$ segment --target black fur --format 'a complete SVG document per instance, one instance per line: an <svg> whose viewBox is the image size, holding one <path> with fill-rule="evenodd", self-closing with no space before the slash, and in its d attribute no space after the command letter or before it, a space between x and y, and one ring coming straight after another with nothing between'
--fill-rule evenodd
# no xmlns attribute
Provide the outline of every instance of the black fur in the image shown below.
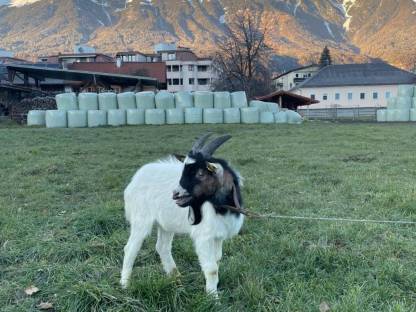
<svg viewBox="0 0 416 312"><path fill-rule="evenodd" d="M239 180L237 175L225 160L217 158L212 158L206 159L199 153L197 154L189 154L188 156L195 159L196 163L185 165L180 181L180 185L191 194L193 189L196 184L200 183L196 176L199 169L203 169L209 174L215 174L208 171L206 163L208 162L221 164L224 170L229 172L232 176L234 184L236 189L237 197L241 206L243 206ZM222 206L224 205L235 206L233 194L233 190L230 190L225 194L218 191L212 196L202 196L198 198L191 198L190 206L194 213L195 219L193 225L196 225L200 223L202 219L201 207L203 203L207 201L213 204L216 213L223 215L230 213L234 214L237 216L241 213L234 211L232 211Z"/></svg>

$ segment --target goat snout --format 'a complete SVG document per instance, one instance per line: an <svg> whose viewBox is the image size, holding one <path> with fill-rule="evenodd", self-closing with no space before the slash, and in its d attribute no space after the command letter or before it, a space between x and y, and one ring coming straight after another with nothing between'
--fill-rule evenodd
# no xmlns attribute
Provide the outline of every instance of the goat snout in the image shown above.
<svg viewBox="0 0 416 312"><path fill-rule="evenodd" d="M174 190L172 195L172 199L175 200L177 205L181 207L187 207L192 198L191 194L190 194L183 188L179 186L179 187Z"/></svg>

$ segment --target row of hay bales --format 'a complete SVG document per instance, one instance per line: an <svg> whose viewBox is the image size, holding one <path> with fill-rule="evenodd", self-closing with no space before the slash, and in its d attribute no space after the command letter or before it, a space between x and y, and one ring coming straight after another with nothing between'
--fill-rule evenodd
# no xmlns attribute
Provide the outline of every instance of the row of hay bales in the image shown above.
<svg viewBox="0 0 416 312"><path fill-rule="evenodd" d="M137 93L129 92L117 94L111 93L79 93L78 98L72 93L61 94L56 97L58 110L42 111L38 110L30 111L28 115L28 125L38 125L50 128L111 126L132 125L194 124L235 123L301 123L303 118L295 111L279 111L277 104L258 101L251 101L248 107L245 92L197 92L193 93L187 92L179 92L174 94L164 91L155 94L151 92L141 92Z"/></svg>
<svg viewBox="0 0 416 312"><path fill-rule="evenodd" d="M387 109L381 109L377 111L377 122L401 122L416 121L416 86L410 85L401 85L398 89L398 96L387 99Z"/></svg>

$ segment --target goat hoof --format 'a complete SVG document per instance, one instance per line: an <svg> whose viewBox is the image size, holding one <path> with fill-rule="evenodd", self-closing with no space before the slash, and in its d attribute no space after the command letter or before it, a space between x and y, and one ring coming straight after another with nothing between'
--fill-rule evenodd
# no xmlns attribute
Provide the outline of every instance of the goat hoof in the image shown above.
<svg viewBox="0 0 416 312"><path fill-rule="evenodd" d="M121 287L122 289L126 289L128 286L128 280L121 279L120 282Z"/></svg>

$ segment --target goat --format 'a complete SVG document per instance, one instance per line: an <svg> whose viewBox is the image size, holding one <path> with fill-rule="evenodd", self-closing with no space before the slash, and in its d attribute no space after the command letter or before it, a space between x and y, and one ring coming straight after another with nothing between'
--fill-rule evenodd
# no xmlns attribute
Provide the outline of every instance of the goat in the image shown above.
<svg viewBox="0 0 416 312"><path fill-rule="evenodd" d="M230 238L238 233L243 224L244 216L238 212L230 210L230 206L240 207L242 200L240 189L242 177L224 160L211 157L217 148L232 137L229 135L221 136L205 144L211 134L205 134L195 141L191 150L186 157L182 156L181 160L174 157L144 165L138 170L125 190L124 194L126 219L130 224L130 235L124 250L124 257L120 283L123 288L127 287L135 259L142 245L143 241L151 232L153 225L157 224L157 237L156 250L160 257L164 271L169 275L176 270L176 265L171 253L172 241L175 233L189 234L192 240L203 272L206 280L206 292L217 296L218 272L218 265L222 255L222 245L224 240Z"/></svg>

